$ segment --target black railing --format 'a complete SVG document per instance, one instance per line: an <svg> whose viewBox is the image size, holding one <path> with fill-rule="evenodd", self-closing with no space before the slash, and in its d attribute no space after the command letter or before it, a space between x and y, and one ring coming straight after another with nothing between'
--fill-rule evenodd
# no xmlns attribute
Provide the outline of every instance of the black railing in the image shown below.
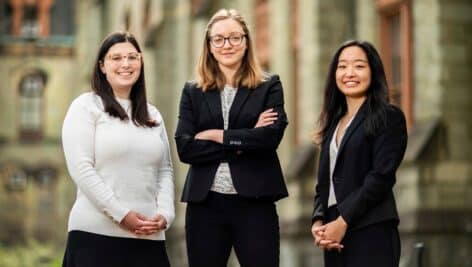
<svg viewBox="0 0 472 267"><path fill-rule="evenodd" d="M424 267L424 261L423 257L424 257L425 246L423 242L418 242L414 244L414 248L410 259L408 264L406 265L409 267Z"/></svg>

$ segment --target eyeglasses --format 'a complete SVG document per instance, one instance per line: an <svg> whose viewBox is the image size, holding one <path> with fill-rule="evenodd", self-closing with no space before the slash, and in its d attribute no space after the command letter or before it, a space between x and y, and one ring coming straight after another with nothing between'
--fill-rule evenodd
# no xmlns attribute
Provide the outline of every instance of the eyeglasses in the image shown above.
<svg viewBox="0 0 472 267"><path fill-rule="evenodd" d="M221 35L216 35L209 37L209 40L212 46L216 48L222 48L225 44L226 40L228 40L228 41L231 46L240 46L246 34L238 33L232 33L227 37L225 37Z"/></svg>
<svg viewBox="0 0 472 267"><path fill-rule="evenodd" d="M129 53L128 55L114 54L110 54L105 57L110 60L114 64L122 64L126 58L129 64L136 64L140 62L141 58L141 54L137 53Z"/></svg>

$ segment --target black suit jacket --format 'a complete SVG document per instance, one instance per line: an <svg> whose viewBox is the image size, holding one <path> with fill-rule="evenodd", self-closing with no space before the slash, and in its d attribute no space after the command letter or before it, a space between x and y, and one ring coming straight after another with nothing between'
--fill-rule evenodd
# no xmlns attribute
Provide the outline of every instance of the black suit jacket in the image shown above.
<svg viewBox="0 0 472 267"><path fill-rule="evenodd" d="M365 121L367 102L364 102L345 134L339 147L336 164L333 173L333 179L338 211L348 224L351 230L382 221L392 220L398 223L399 219L392 189L396 181L396 171L403 158L407 142L407 135L405 119L401 110L393 106L389 107L386 112L387 116L386 126L374 136L367 136L365 129ZM321 147L318 172L318 178L314 201L314 210L312 216L312 221L325 218L329 193L329 167L330 163L329 154L329 146L339 119L338 117L331 126Z"/></svg>
<svg viewBox="0 0 472 267"><path fill-rule="evenodd" d="M288 122L284 107L282 86L278 76L274 75L254 89L239 87L230 110L228 130L223 131L223 144L204 140L195 140L194 136L201 131L209 129L223 129L224 125L221 106L220 90L208 90L204 92L192 82L187 82L184 86L180 102L179 117L175 137L179 157L182 162L190 164L181 198L182 202L197 202L205 199L214 179L218 167L221 162L228 162L234 186L239 195L254 198L268 198L275 201L288 195L276 150L283 136L284 131ZM278 114L278 119L270 126L254 128L260 113L272 107Z"/></svg>

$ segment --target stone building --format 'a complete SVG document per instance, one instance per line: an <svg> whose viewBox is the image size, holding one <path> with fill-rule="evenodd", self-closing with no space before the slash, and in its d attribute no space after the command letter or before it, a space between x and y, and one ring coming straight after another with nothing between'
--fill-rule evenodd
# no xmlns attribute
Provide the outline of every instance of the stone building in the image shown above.
<svg viewBox="0 0 472 267"><path fill-rule="evenodd" d="M75 190L65 168L60 139L61 123L72 98L89 89L89 81L96 51L100 42L109 32L127 29L135 34L143 47L149 100L162 111L171 138L175 129L179 98L184 82L193 77L206 23L213 12L222 7L236 8L245 16L255 36L257 52L264 67L271 72L280 74L285 90L286 107L290 123L279 151L291 195L279 203L282 236L281 266L319 266L321 254L312 246L309 231L309 217L312 204L316 152L310 140L320 107L324 80L330 58L339 44L348 39L363 39L374 43L381 53L389 80L392 101L403 109L407 117L410 137L406 157L398 174L396 189L398 207L401 214L402 252L402 267L412 263L413 243L423 241L426 247L425 259L428 266L472 266L472 260L468 254L472 249L472 144L471 66L472 60L472 2L465 0L227 0L2 0L0 7L0 134L0 227L10 230L0 232L0 240L13 243L12 233L19 233L23 240L30 238L60 243L64 241L67 214L74 197ZM185 266L185 246L183 240L184 204L177 204L177 219L169 234L170 257L175 266ZM187 166L178 163L174 142L170 139L174 156L177 200L180 194Z"/></svg>

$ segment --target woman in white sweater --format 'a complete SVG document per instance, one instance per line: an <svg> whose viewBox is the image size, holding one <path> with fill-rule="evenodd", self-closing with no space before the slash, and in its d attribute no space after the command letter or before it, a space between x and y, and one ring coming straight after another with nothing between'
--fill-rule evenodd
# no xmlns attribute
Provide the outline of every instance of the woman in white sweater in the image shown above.
<svg viewBox="0 0 472 267"><path fill-rule="evenodd" d="M70 213L67 245L63 262L63 267L82 266L87 267L170 266L164 243L165 233L174 219L174 194L173 171L169 150L168 140L162 117L157 109L146 101L143 59L140 48L135 38L129 33L118 32L110 35L103 42L99 50L95 65L91 84L93 92L84 93L73 101L66 115L62 131L63 146L68 170L77 187L77 197Z"/></svg>

